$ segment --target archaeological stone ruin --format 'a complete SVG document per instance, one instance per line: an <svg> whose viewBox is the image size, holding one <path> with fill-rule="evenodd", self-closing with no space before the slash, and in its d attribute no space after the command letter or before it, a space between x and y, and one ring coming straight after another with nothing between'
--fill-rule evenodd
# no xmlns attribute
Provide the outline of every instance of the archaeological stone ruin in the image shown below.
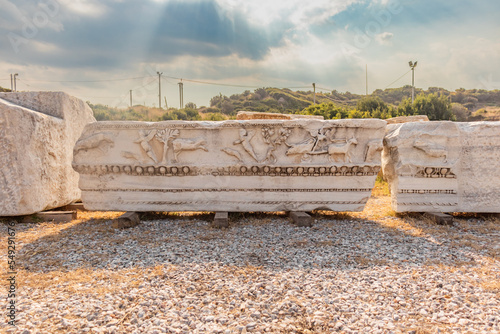
<svg viewBox="0 0 500 334"><path fill-rule="evenodd" d="M417 122L388 125L384 143L382 162L384 175L389 182L392 198L392 208L398 212L465 212L496 213L500 212L500 179L499 175L500 159L500 122L481 122L465 123L445 121L435 121L431 122Z"/></svg>
<svg viewBox="0 0 500 334"><path fill-rule="evenodd" d="M71 167L73 148L83 129L87 123L95 121L92 111L87 104L80 100L61 92L19 92L17 93L0 93L0 216L11 216L26 215L41 211L66 205L79 199L81 195L78 185L78 175Z"/></svg>
<svg viewBox="0 0 500 334"><path fill-rule="evenodd" d="M373 119L327 120L300 119L296 120L253 120L247 121L197 122L170 121L156 123L134 122L99 122L88 124L75 146L73 167L80 173L80 186L85 207L92 210L158 211L309 211L317 209L340 211L362 211L369 197L380 167L380 156L386 121Z"/></svg>
<svg viewBox="0 0 500 334"><path fill-rule="evenodd" d="M309 219L302 212L314 210L362 211L369 197L381 167L390 187L392 206L396 212L463 212L500 213L500 178L498 172L500 157L500 122L463 123L444 121L428 121L427 117L419 115L392 119L388 122L377 119L324 120L315 116L239 112L237 120L217 122L190 121L142 122L118 121L96 122L91 109L82 101L61 92L23 92L19 93L0 93L0 216L20 216L60 207L81 199L87 209L106 211L216 211L220 220L227 220L227 212L270 211L288 211L294 213L297 221Z"/></svg>

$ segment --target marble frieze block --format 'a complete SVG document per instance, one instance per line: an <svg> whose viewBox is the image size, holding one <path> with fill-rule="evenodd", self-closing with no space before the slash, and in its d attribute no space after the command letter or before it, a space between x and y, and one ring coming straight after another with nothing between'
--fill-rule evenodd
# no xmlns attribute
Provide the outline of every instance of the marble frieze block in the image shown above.
<svg viewBox="0 0 500 334"><path fill-rule="evenodd" d="M369 197L377 174L380 169L380 158L386 122L374 119L330 120L302 120L263 120L204 122L171 121L154 123L136 122L99 122L87 125L75 146L73 166L80 175L80 186L85 207L92 210L162 211L308 211L318 209L341 211L362 211Z"/></svg>
<svg viewBox="0 0 500 334"><path fill-rule="evenodd" d="M382 161L384 175L390 184L393 210L400 212L500 212L500 177L498 172L500 165L500 122L476 122L466 123L443 121L435 122L419 122L400 124L391 124L387 126L387 133L384 139L384 146Z"/></svg>

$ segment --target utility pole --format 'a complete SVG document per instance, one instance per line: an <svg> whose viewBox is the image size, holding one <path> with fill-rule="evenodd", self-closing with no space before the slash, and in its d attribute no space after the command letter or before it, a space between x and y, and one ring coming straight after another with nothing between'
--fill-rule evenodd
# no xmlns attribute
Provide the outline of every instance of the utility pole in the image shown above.
<svg viewBox="0 0 500 334"><path fill-rule="evenodd" d="M13 74L10 74L11 86L11 92L13 92Z"/></svg>
<svg viewBox="0 0 500 334"><path fill-rule="evenodd" d="M165 105L165 109L168 109L168 105L167 100L165 95L164 97Z"/></svg>
<svg viewBox="0 0 500 334"><path fill-rule="evenodd" d="M316 96L315 83L312 83L313 89L313 94L314 104L316 104Z"/></svg>
<svg viewBox="0 0 500 334"><path fill-rule="evenodd" d="M179 87L180 101L180 109L182 109L184 105L183 102L183 83L181 78L181 82L178 83Z"/></svg>
<svg viewBox="0 0 500 334"><path fill-rule="evenodd" d="M18 73L15 73L13 77L14 79L14 91L17 92L17 85L16 78L18 75Z"/></svg>
<svg viewBox="0 0 500 334"><path fill-rule="evenodd" d="M412 105L414 101L414 88L415 90L414 81L414 70L417 65L417 61L414 62L414 63L411 61L409 61L409 65L412 71Z"/></svg>
<svg viewBox="0 0 500 334"><path fill-rule="evenodd" d="M157 72L159 79L159 107L161 110L161 75L164 73L162 72Z"/></svg>
<svg viewBox="0 0 500 334"><path fill-rule="evenodd" d="M128 91L130 92L130 107L132 107L133 106L132 101L132 90Z"/></svg>

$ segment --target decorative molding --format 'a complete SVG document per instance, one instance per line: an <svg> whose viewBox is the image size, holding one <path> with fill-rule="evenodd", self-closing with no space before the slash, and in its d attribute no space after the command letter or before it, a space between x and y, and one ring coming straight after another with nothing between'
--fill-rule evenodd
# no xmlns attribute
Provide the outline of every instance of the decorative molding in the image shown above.
<svg viewBox="0 0 500 334"><path fill-rule="evenodd" d="M291 206L312 205L328 205L335 204L342 205L349 204L362 205L366 204L366 200L364 199L359 201L231 201L226 203L231 204L260 205L280 205ZM118 200L113 202L107 202L99 201L95 202L91 201L85 201L86 204L90 206L95 205L108 205L114 203L130 205L157 205L161 206L170 205L190 205L194 204L201 205L207 205L214 204L220 206L220 201L128 201Z"/></svg>
<svg viewBox="0 0 500 334"><path fill-rule="evenodd" d="M452 171L450 167L430 167L414 166L415 170L409 173L400 172L398 175L402 177L427 178L452 178L457 179L456 174Z"/></svg>
<svg viewBox="0 0 500 334"><path fill-rule="evenodd" d="M194 166L177 166L155 165L95 165L73 164L73 168L80 174L93 174L97 175L108 174L123 174L137 176L195 176L202 175L225 176L370 176L377 175L380 170L380 166L333 166L329 167L319 166L254 166L231 166L227 167L207 166L200 167Z"/></svg>
<svg viewBox="0 0 500 334"><path fill-rule="evenodd" d="M401 189L397 192L400 194L457 194L457 191L453 189L449 189L445 190L444 189L438 190L418 189Z"/></svg>
<svg viewBox="0 0 500 334"><path fill-rule="evenodd" d="M229 121L221 122L215 126L207 122L189 122L181 121L149 122L138 122L130 121L126 122L106 121L95 122L91 127L95 130L104 130L108 129L112 130L131 129L154 129L158 130L169 129L198 129L215 130L221 128L237 128L256 127L260 128L264 126L271 127L304 128L304 121L309 121L303 119L299 120L269 120ZM321 121L325 123L324 128L354 128L377 129L384 128L386 124L382 124L381 119L370 124L364 120L343 119L345 120L329 120Z"/></svg>
<svg viewBox="0 0 500 334"><path fill-rule="evenodd" d="M456 206L459 204L457 203L441 203L433 202L415 203L401 203L397 202L395 203L399 206L430 206L434 207L447 206Z"/></svg>
<svg viewBox="0 0 500 334"><path fill-rule="evenodd" d="M302 188L294 189L251 188L213 188L199 189L193 188L161 189L132 189L114 188L98 189L86 188L82 188L81 191L94 192L137 192L170 193L197 192L370 192L373 190L370 188L354 188L350 189L346 188L335 188L313 189L306 189Z"/></svg>

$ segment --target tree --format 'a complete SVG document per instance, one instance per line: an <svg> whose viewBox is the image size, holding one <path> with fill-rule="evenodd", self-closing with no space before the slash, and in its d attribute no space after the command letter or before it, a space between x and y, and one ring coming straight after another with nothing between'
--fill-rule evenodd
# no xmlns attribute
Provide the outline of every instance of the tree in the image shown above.
<svg viewBox="0 0 500 334"><path fill-rule="evenodd" d="M186 102L185 108L196 109L197 109L197 105L196 104L192 102L188 102L187 104Z"/></svg>
<svg viewBox="0 0 500 334"><path fill-rule="evenodd" d="M330 102L330 103L313 104L305 108L301 112L301 114L308 115L315 115L322 116L326 119L344 118L348 118L348 113L345 109Z"/></svg>
<svg viewBox="0 0 500 334"><path fill-rule="evenodd" d="M413 115L427 115L430 120L455 120L455 118L451 111L451 104L446 96L439 96L439 97L435 94L431 94L427 96L420 94L415 99L413 106Z"/></svg>
<svg viewBox="0 0 500 334"><path fill-rule="evenodd" d="M230 115L234 112L234 108L233 104L229 101L228 102L227 100L222 102L221 109L222 113L227 114L225 115Z"/></svg>
<svg viewBox="0 0 500 334"><path fill-rule="evenodd" d="M470 114L469 110L462 105L457 103L452 103L451 106L451 112L455 117L457 121L467 121Z"/></svg>
<svg viewBox="0 0 500 334"><path fill-rule="evenodd" d="M183 110L186 114L187 115L187 119L192 120L197 120L201 119L201 117L196 109L190 108L184 108Z"/></svg>
<svg viewBox="0 0 500 334"><path fill-rule="evenodd" d="M212 97L210 101L210 106L213 107L218 107L220 104L224 99L222 95L223 94L219 94L219 95Z"/></svg>
<svg viewBox="0 0 500 334"><path fill-rule="evenodd" d="M381 98L377 96L373 97L369 96L371 97L365 97L358 101L357 105L357 109L360 111L365 112L369 112L370 114L377 113L377 114L379 118L382 113L386 113L389 111L389 107Z"/></svg>
<svg viewBox="0 0 500 334"><path fill-rule="evenodd" d="M254 90L255 94L256 95L258 96L260 100L265 99L267 96L268 98L268 93L265 88L259 88Z"/></svg>
<svg viewBox="0 0 500 334"><path fill-rule="evenodd" d="M222 121L226 119L222 114L218 113L209 113L206 118L207 120L212 121Z"/></svg>

